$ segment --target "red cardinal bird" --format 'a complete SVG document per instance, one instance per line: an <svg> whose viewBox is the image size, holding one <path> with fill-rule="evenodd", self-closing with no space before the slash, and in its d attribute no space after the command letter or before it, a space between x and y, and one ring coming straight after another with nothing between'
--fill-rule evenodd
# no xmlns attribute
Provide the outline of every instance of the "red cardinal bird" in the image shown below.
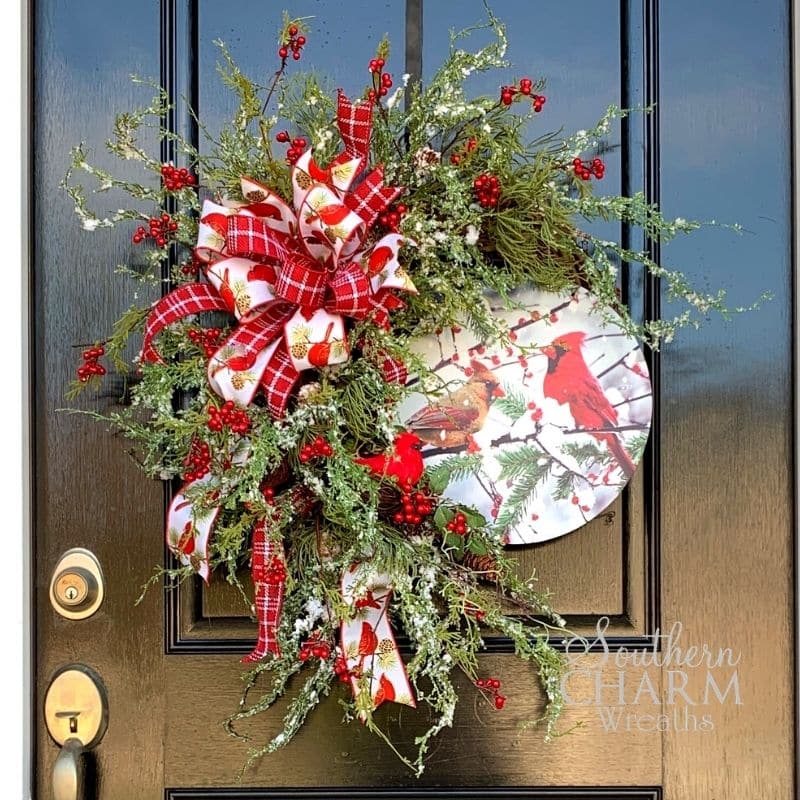
<svg viewBox="0 0 800 800"><path fill-rule="evenodd" d="M374 698L374 706L376 708L386 701L395 701L396 697L395 689L391 681L387 678L385 674L381 673L379 680L379 687Z"/></svg>
<svg viewBox="0 0 800 800"><path fill-rule="evenodd" d="M562 404L568 404L577 428L583 428L591 430L616 427L618 420L617 412L606 397L597 379L590 371L580 351L586 335L579 330L558 336L548 347L542 349L548 358L548 367L543 383L543 395ZM633 475L635 466L617 434L592 432L591 436L606 444L627 479Z"/></svg>
<svg viewBox="0 0 800 800"><path fill-rule="evenodd" d="M505 395L499 380L495 374L474 358L470 363L473 373L467 382L455 392L447 395L440 400L417 411L408 421L409 428L417 433L422 440L428 444L448 447L467 446L471 435L479 431L483 426L493 399Z"/></svg>
<svg viewBox="0 0 800 800"><path fill-rule="evenodd" d="M415 486L421 478L424 471L424 464L420 452L422 448L422 442L416 434L407 431L399 434L394 440L391 450L386 453L354 459L356 463L369 468L374 475L394 478L402 486Z"/></svg>

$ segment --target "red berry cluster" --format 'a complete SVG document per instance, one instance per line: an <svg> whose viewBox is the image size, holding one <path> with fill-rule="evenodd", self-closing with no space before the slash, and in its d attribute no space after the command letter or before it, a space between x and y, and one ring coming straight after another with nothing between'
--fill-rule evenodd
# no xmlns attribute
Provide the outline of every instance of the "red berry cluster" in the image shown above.
<svg viewBox="0 0 800 800"><path fill-rule="evenodd" d="M370 101L374 101L378 97L382 97L387 95L389 90L393 85L393 80L390 73L384 73L383 68L386 61L382 58L372 59L369 63L369 70L373 77L373 87L368 93L368 97Z"/></svg>
<svg viewBox="0 0 800 800"><path fill-rule="evenodd" d="M273 555L268 565L263 573L263 582L273 586L282 584L286 581L287 573L284 561L279 555Z"/></svg>
<svg viewBox="0 0 800 800"><path fill-rule="evenodd" d="M379 224L386 229L396 233L399 231L399 226L402 218L409 211L405 204L400 203L392 207L388 208L379 215L378 220Z"/></svg>
<svg viewBox="0 0 800 800"><path fill-rule="evenodd" d="M177 191L189 186L194 186L196 183L196 178L185 168L178 168L171 164L163 164L160 171L164 182L164 186L167 191Z"/></svg>
<svg viewBox="0 0 800 800"><path fill-rule="evenodd" d="M154 217L149 219L149 231L142 226L139 227L132 237L133 244L138 244L148 238L152 238L158 247L163 247L167 244L168 236L178 230L178 225L167 213L163 213L160 217Z"/></svg>
<svg viewBox="0 0 800 800"><path fill-rule="evenodd" d="M283 143L291 143L287 151L286 158L289 164L295 164L307 146L307 140L302 137L291 138L287 131L281 131L275 135L276 141Z"/></svg>
<svg viewBox="0 0 800 800"><path fill-rule="evenodd" d="M207 358L211 358L219 347L219 340L222 334L221 328L189 328L187 335L191 342L197 346L202 348Z"/></svg>
<svg viewBox="0 0 800 800"><path fill-rule="evenodd" d="M82 357L84 363L77 368L77 374L78 380L82 383L86 383L94 376L103 376L107 372L106 368L99 363L98 359L105 354L105 350L103 346L96 346L83 351Z"/></svg>
<svg viewBox="0 0 800 800"><path fill-rule="evenodd" d="M483 173L474 179L473 186L475 196L479 204L485 208L494 208L498 204L500 193L500 183L498 177L487 173Z"/></svg>
<svg viewBox="0 0 800 800"><path fill-rule="evenodd" d="M250 428L251 421L245 409L237 408L233 401L225 401L220 410L211 404L208 408L208 420L207 425L210 430L216 432L221 432L225 427L229 427L232 432L240 434L245 434Z"/></svg>
<svg viewBox="0 0 800 800"><path fill-rule="evenodd" d="M603 161L599 158L595 158L591 161L584 161L577 157L572 161L574 170L576 176L586 181L593 175L599 180L603 178L605 167Z"/></svg>
<svg viewBox="0 0 800 800"><path fill-rule="evenodd" d="M299 31L297 25L292 25L287 29L288 37L280 47L278 53L279 57L285 62L291 49L293 59L296 61L300 59L302 49L306 42L306 37L302 35L298 35Z"/></svg>
<svg viewBox="0 0 800 800"><path fill-rule="evenodd" d="M499 710L503 709L506 701L506 697L500 694L499 691L501 684L500 680L495 678L488 678L486 679L478 679L475 683L476 687L486 692L488 691L492 695L495 708Z"/></svg>
<svg viewBox="0 0 800 800"><path fill-rule="evenodd" d="M535 402L532 401L527 404L527 408L531 411L531 419L535 422L540 422L543 416L543 412L542 408L538 407Z"/></svg>
<svg viewBox="0 0 800 800"><path fill-rule="evenodd" d="M455 533L460 536L464 536L468 533L467 518L462 512L458 512L445 526L448 531Z"/></svg>
<svg viewBox="0 0 800 800"><path fill-rule="evenodd" d="M305 444L301 449L299 453L299 459L301 463L306 463L316 457L322 457L327 458L333 456L333 450L331 446L323 436L317 436L312 444Z"/></svg>
<svg viewBox="0 0 800 800"><path fill-rule="evenodd" d="M350 679L350 672L348 669L346 659L341 655L337 655L334 664L334 672L341 683L348 683Z"/></svg>
<svg viewBox="0 0 800 800"><path fill-rule="evenodd" d="M180 269L181 274L189 276L197 277L199 270L202 265L202 262L193 253L191 259L181 264Z"/></svg>
<svg viewBox="0 0 800 800"><path fill-rule="evenodd" d="M430 516L434 510L434 504L431 497L422 492L418 491L413 493L407 492L401 495L402 510L398 510L393 516L394 523L398 525L405 524L415 526L420 525L424 518Z"/></svg>
<svg viewBox="0 0 800 800"><path fill-rule="evenodd" d="M453 153L450 157L450 162L454 165L460 164L462 158L475 150L478 143L476 137L470 137L467 142L463 150Z"/></svg>
<svg viewBox="0 0 800 800"><path fill-rule="evenodd" d="M331 649L329 644L319 639L319 633L315 632L311 636L301 647L299 654L299 660L303 662L307 661L312 656L326 661L331 655Z"/></svg>
<svg viewBox="0 0 800 800"><path fill-rule="evenodd" d="M183 463L188 469L184 473L183 477L184 481L189 482L201 479L208 473L210 467L211 457L210 448L208 444L201 440L193 439L191 446L190 451Z"/></svg>
<svg viewBox="0 0 800 800"><path fill-rule="evenodd" d="M539 113L542 109L546 101L546 96L532 93L533 85L532 79L525 77L520 79L519 86L514 85L501 87L501 101L504 105L509 106L514 102L515 96L519 95L531 97L534 112Z"/></svg>

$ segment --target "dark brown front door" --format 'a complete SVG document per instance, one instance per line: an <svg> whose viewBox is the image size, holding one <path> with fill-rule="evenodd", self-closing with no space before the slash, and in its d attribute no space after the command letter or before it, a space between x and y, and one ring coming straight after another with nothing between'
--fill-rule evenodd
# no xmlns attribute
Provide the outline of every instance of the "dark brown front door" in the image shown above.
<svg viewBox="0 0 800 800"><path fill-rule="evenodd" d="M32 246L34 293L35 552L35 779L37 798L50 798L50 777L58 751L43 724L44 693L54 673L67 663L84 663L101 675L109 694L109 730L92 754L91 796L103 800L315 797L625 798L681 800L789 798L793 796L792 350L790 21L788 3L691 3L685 0L547 4L496 0L491 9L508 23L514 73L548 77L547 120L568 130L589 127L609 104L656 107L647 120L637 114L614 132L605 180L611 192L643 191L669 214L743 223L743 236L716 228L671 245L662 255L701 284L726 287L735 305L771 289L776 297L761 311L681 336L653 358L657 414L646 462L621 502L581 532L520 552L520 570L536 568L572 628L588 636L594 652L574 657L563 726L584 725L548 745L539 731L518 728L542 706L535 676L509 656L508 641L489 639L486 672L503 674L509 700L504 714L489 714L465 701L453 725L435 744L425 776L416 781L380 742L355 726L342 727L340 706L330 697L289 748L264 759L236 783L248 746L227 736L220 724L239 702L240 655L250 650L256 627L225 583L149 592L140 606L133 605L154 566L164 562L165 487L142 476L120 440L91 418L60 412L81 344L100 338L132 300L130 286L113 273L129 257L130 241L118 233L87 235L58 186L69 162L69 147L83 140L103 166L120 168L102 149L116 112L141 104L148 94L129 80L130 73L158 79L176 96L187 95L212 131L232 107L216 76L214 38L222 38L251 75L268 74L281 4L200 0L105 3L94 0L37 0L33 5L32 161L35 215ZM310 0L288 4L293 15L314 15L307 59L343 87L360 86L373 45L387 31L395 42L395 72L430 72L446 49L448 28L464 28L486 17L480 0L452 3L441 0ZM48 599L49 582L61 553L74 546L95 552L105 573L106 598L99 612L85 621L57 616ZM670 314L669 300L631 266L622 290L638 314ZM402 749L421 725L412 709L388 709L385 722ZM676 661L675 648L729 649L729 664L693 667ZM111 376L100 397L81 397L80 408L110 414L122 400L122 382ZM281 706L246 727L257 745L278 729ZM102 209L118 208L112 192L93 198ZM170 124L191 133L187 117L179 112Z"/></svg>

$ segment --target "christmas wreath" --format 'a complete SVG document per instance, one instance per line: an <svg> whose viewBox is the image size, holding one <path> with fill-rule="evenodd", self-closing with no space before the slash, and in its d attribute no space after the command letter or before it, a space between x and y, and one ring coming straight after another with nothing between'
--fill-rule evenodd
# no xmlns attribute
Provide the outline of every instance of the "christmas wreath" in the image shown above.
<svg viewBox="0 0 800 800"><path fill-rule="evenodd" d="M592 186L604 178L603 147L613 121L630 112L611 106L595 128L566 138L542 134L530 145L524 140L547 112L543 81L523 76L502 86L496 96L468 97L463 85L471 73L506 68L504 27L490 14L491 44L469 53L455 34L448 57L426 86L390 74L389 42L382 41L368 64L368 85L357 100L323 90L320 77L291 71L306 45L306 21L286 19L279 36L277 73L264 88L242 74L222 42L220 75L239 98L235 117L215 136L198 125L207 140L203 150L163 127L172 101L160 88L150 106L118 117L108 148L118 157L140 163L146 177L141 183L122 180L91 164L80 146L64 183L85 230L122 226L132 237L132 295L148 284L164 289L155 303L131 306L108 338L85 349L70 396L103 380L105 358L125 380L130 403L118 414L92 413L126 434L148 476L176 483L165 536L176 561L150 579L208 578L215 569L239 588L259 623L247 688L272 679L257 701L246 700L226 724L235 736L237 721L266 710L291 687L293 695L280 733L249 753L251 760L289 743L312 709L341 682L346 715L384 737L376 710L384 703L429 704L434 720L404 761L419 775L432 736L452 723L457 697L452 674L460 670L495 709L504 709L501 679L482 674L478 658L487 632L504 636L537 671L548 701L543 717L550 737L562 708L562 658L550 638L563 638L564 624L532 577L519 575L505 545L533 542L572 530L605 508L629 478L646 445L651 392L639 340L655 349L681 326L698 324L711 311L727 314L723 293L703 294L647 254L581 230L580 221L619 220L662 242L700 227L694 222L667 219L643 197L598 196ZM618 298L618 264L655 275L686 307L671 320L635 320ZM107 218L94 215L73 175L77 169L97 178L100 192L121 188L135 201ZM162 163L139 144L140 130L153 124L173 143L180 164ZM125 349L131 337L142 337L139 355L130 364ZM255 601L238 576L249 564ZM409 647L401 654L394 632L401 629ZM592 343L602 342L602 353L589 359Z"/></svg>

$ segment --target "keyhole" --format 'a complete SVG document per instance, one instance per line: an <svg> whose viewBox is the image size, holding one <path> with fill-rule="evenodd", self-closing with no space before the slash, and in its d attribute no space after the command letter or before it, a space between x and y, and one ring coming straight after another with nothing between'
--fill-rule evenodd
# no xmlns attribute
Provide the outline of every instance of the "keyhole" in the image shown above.
<svg viewBox="0 0 800 800"><path fill-rule="evenodd" d="M68 586L65 591L66 599L71 601L75 599L78 593L77 589L73 586Z"/></svg>
<svg viewBox="0 0 800 800"><path fill-rule="evenodd" d="M70 733L75 734L78 730L78 718L74 716L69 718L69 727Z"/></svg>

